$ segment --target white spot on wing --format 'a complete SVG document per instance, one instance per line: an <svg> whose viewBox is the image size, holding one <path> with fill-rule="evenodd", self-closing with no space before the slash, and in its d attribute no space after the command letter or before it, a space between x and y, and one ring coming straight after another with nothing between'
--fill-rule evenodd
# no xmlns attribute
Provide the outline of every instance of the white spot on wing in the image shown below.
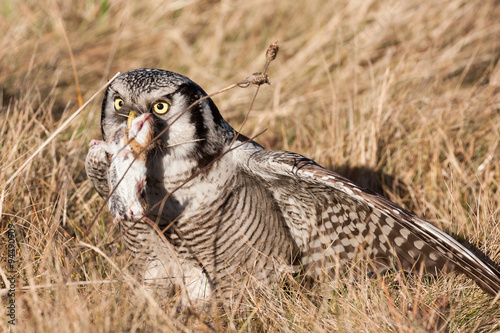
<svg viewBox="0 0 500 333"><path fill-rule="evenodd" d="M410 236L410 231L404 228L403 228L401 229L400 230L400 234L406 239L408 239L409 234Z"/></svg>
<svg viewBox="0 0 500 333"><path fill-rule="evenodd" d="M335 253L341 253L345 251L344 245L343 247L341 244L337 244L334 248Z"/></svg>
<svg viewBox="0 0 500 333"><path fill-rule="evenodd" d="M383 233L387 235L390 234L390 233L392 229L392 227L387 225L383 225L385 226L382 226L382 229Z"/></svg>
<svg viewBox="0 0 500 333"><path fill-rule="evenodd" d="M394 241L397 246L401 246L404 242L404 239L401 237L396 237L394 240Z"/></svg>
<svg viewBox="0 0 500 333"><path fill-rule="evenodd" d="M418 249L421 250L423 247L425 243L423 241L419 240L418 240L414 242L414 246Z"/></svg>

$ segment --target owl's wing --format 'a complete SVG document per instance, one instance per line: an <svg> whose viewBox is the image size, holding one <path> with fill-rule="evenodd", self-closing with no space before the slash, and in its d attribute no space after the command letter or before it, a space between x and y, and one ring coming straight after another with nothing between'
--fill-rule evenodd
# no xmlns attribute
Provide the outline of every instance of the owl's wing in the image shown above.
<svg viewBox="0 0 500 333"><path fill-rule="evenodd" d="M109 192L108 175L108 171L110 163L107 157L105 149L99 144L93 144L89 149L85 162L85 167L88 179L89 178L99 194L104 198L108 197Z"/></svg>
<svg viewBox="0 0 500 333"><path fill-rule="evenodd" d="M241 166L244 170L269 189L280 208L285 221L293 238L302 252L302 262L311 274L318 274L322 269L342 266L359 256L372 259L377 266L394 267L410 271L418 271L423 263L427 274L435 274L445 268L460 271L471 278L486 291L492 294L500 293L500 272L489 263L481 259L450 236L431 224L401 208L384 197L356 185L337 174L325 169L309 159L297 154L281 151L243 149L238 158ZM324 258L338 258L329 260Z"/></svg>

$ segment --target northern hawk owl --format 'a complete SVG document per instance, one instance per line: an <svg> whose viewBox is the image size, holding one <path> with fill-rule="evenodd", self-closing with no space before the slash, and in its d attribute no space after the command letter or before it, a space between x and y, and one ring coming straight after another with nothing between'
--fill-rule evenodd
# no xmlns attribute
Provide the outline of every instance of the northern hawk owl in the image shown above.
<svg viewBox="0 0 500 333"><path fill-rule="evenodd" d="M115 135L135 116L149 115L157 139L154 146L147 154L146 212L149 219L156 222L163 235L159 234L127 213L132 207L125 207L112 213L124 216L124 224L128 225L128 249L140 256L144 277L166 279L184 289L191 299L203 299L216 290L222 298L227 298L239 292L232 287L234 282L251 276L266 284L276 282L283 272L300 273L312 279L347 267L358 258L369 259L374 270L389 268L417 271L423 266L426 273L435 274L445 269L464 273L491 295L500 292L500 272L494 265L476 255L440 229L398 206L384 197L364 188L296 153L267 150L254 141L236 132L223 118L211 98L197 101L207 95L202 88L185 76L159 69L138 69L120 75L108 87L103 100L101 125L104 141ZM107 180L112 152L106 152L97 145L87 156L88 175L101 195L106 198L115 180ZM176 260L178 268L165 268Z"/></svg>

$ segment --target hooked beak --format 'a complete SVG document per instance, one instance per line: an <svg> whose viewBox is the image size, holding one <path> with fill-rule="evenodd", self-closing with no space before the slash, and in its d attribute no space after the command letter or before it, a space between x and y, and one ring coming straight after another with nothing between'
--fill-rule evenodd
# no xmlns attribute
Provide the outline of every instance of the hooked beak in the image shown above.
<svg viewBox="0 0 500 333"><path fill-rule="evenodd" d="M127 128L130 129L132 125L133 120L136 118L136 115L134 111L132 110L131 110L128 115L127 124Z"/></svg>

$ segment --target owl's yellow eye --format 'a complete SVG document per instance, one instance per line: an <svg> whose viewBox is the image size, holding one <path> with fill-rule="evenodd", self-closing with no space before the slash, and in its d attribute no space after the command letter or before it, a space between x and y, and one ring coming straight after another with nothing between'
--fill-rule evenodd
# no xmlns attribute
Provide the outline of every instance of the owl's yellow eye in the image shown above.
<svg viewBox="0 0 500 333"><path fill-rule="evenodd" d="M154 104L153 108L156 113L160 114L164 114L168 111L169 105L165 102L158 102Z"/></svg>
<svg viewBox="0 0 500 333"><path fill-rule="evenodd" d="M115 108L117 111L121 109L124 105L124 101L120 98L115 98L114 103Z"/></svg>

